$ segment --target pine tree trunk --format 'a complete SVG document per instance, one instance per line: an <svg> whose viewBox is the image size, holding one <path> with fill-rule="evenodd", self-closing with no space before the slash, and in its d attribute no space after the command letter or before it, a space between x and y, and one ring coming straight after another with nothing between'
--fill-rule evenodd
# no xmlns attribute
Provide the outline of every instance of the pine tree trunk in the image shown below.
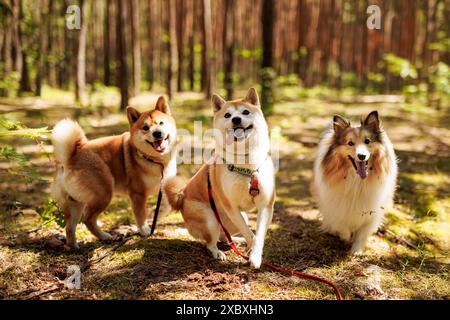
<svg viewBox="0 0 450 320"><path fill-rule="evenodd" d="M148 41L147 49L147 53L146 55L148 60L147 65L147 78L149 85L149 90L152 90L154 81L155 64L154 51L156 47L154 44L156 39L154 29L153 22L154 24L153 17L154 7L152 2L154 0L148 0L148 7L147 11L148 15L148 19L147 23L148 27L148 32L147 43Z"/></svg>
<svg viewBox="0 0 450 320"><path fill-rule="evenodd" d="M13 19L14 41L15 52L14 61L14 69L20 74L22 74L23 61L22 48L21 38L20 21L20 10L21 4L19 0L14 0L12 1L13 5L12 7L13 15Z"/></svg>
<svg viewBox="0 0 450 320"><path fill-rule="evenodd" d="M126 3L121 0L117 0L116 13L117 22L116 20L117 49L117 53L116 57L117 61L117 83L120 88L121 97L120 106L120 110L124 110L127 106L129 97L128 92L128 78L126 60L126 53L125 30L125 25L127 20L126 7Z"/></svg>
<svg viewBox="0 0 450 320"><path fill-rule="evenodd" d="M223 36L224 55L224 87L226 91L226 96L227 100L231 100L233 96L233 69L234 59L235 41L234 37L235 33L235 13L234 9L235 5L235 0L225 0L225 16Z"/></svg>
<svg viewBox="0 0 450 320"><path fill-rule="evenodd" d="M104 73L103 81L105 86L109 86L111 85L110 78L111 78L110 59L110 16L112 13L111 7L112 5L112 0L106 0L105 16L104 25L103 35L104 47L104 55L103 59Z"/></svg>
<svg viewBox="0 0 450 320"><path fill-rule="evenodd" d="M177 44L176 19L176 0L169 0L167 3L169 7L168 8L169 15L167 23L168 32L170 37L169 46L169 62L167 72L167 90L169 99L172 99L176 91L177 79L178 61Z"/></svg>
<svg viewBox="0 0 450 320"><path fill-rule="evenodd" d="M76 100L79 102L84 103L84 97L86 77L86 42L88 22L87 20L88 12L88 0L80 0L81 14L81 29L79 32L78 46L77 63L77 68L76 91Z"/></svg>
<svg viewBox="0 0 450 320"><path fill-rule="evenodd" d="M212 26L211 15L211 0L203 0L203 20L204 46L203 51L204 49L204 62L203 66L205 69L204 77L205 75L204 90L207 99L209 99L215 90L215 60L213 50Z"/></svg>
<svg viewBox="0 0 450 320"><path fill-rule="evenodd" d="M139 0L132 0L131 4L132 12L132 35L133 57L132 61L133 63L133 92L134 96L138 96L140 92L141 82L141 57L140 34L140 25L139 4Z"/></svg>
<svg viewBox="0 0 450 320"><path fill-rule="evenodd" d="M45 31L45 25L43 24L40 31L39 38L39 56L36 73L35 84L35 91L37 96L41 95L42 80L44 73L44 60L47 53L47 42L48 38ZM40 21L44 22L45 20L48 23L47 17L48 13L48 0L43 0L41 4L42 6L40 12Z"/></svg>
<svg viewBox="0 0 450 320"><path fill-rule="evenodd" d="M274 100L273 88L275 76L273 66L273 31L275 11L275 0L263 0L262 17L262 51L261 73L262 71L261 79L262 83L261 84L262 89L261 94L261 102L263 110L269 113L272 111Z"/></svg>
<svg viewBox="0 0 450 320"><path fill-rule="evenodd" d="M55 27L53 23L54 19L53 17L54 13L54 7L56 3L55 1L50 1L48 11L46 25L47 23L47 34L48 38L47 45L48 45L47 52L49 56L53 56L55 53L55 46L56 44L54 35L55 35L54 29ZM48 85L52 87L56 87L56 67L54 61L51 59L49 59L46 64L47 73L48 81Z"/></svg>
<svg viewBox="0 0 450 320"><path fill-rule="evenodd" d="M183 76L183 54L184 50L183 46L184 44L183 39L184 27L183 29L184 17L184 12L185 8L183 0L177 0L176 15L176 23L177 45L178 62L177 79L177 91L180 92L183 90L182 86Z"/></svg>
<svg viewBox="0 0 450 320"><path fill-rule="evenodd" d="M195 91L195 80L194 76L195 72L195 36L196 26L197 24L195 23L196 17L196 9L195 2L191 2L191 10L190 15L188 12L189 18L189 24L191 32L189 36L189 55L188 74L189 82L190 86L189 87L191 91Z"/></svg>

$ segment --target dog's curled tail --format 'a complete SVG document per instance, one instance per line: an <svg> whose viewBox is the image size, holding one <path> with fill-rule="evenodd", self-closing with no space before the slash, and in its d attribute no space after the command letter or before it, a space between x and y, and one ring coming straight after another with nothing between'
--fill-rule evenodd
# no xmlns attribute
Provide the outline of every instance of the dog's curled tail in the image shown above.
<svg viewBox="0 0 450 320"><path fill-rule="evenodd" d="M56 160L60 162L64 165L66 165L70 158L75 154L76 148L87 142L87 138L78 123L68 119L64 119L57 123L52 131L52 141L54 148L54 153Z"/></svg>
<svg viewBox="0 0 450 320"><path fill-rule="evenodd" d="M170 178L163 183L163 187L164 191L173 210L179 211L183 206L184 194L183 192L186 185L186 180L180 177L177 176Z"/></svg>

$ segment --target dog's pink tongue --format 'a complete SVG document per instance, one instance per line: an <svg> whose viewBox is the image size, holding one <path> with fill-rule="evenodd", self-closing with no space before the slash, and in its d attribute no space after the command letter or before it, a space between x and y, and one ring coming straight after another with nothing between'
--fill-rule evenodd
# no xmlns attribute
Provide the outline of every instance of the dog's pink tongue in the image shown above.
<svg viewBox="0 0 450 320"><path fill-rule="evenodd" d="M167 144L167 140L158 140L154 142L154 149L159 152L165 151L163 150L166 148Z"/></svg>
<svg viewBox="0 0 450 320"><path fill-rule="evenodd" d="M363 161L360 161L356 162L357 169L357 173L360 177L361 179L365 179L367 176L367 174L365 166L365 162Z"/></svg>
<svg viewBox="0 0 450 320"><path fill-rule="evenodd" d="M234 141L234 129L228 129L226 135L226 143L227 145L231 145Z"/></svg>

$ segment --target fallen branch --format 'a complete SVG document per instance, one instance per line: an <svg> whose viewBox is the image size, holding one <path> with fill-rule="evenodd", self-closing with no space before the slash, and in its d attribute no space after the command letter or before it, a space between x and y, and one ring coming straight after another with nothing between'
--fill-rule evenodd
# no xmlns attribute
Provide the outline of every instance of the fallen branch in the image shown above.
<svg viewBox="0 0 450 320"><path fill-rule="evenodd" d="M35 299L46 294L47 294L60 290L62 287L61 283L57 283L59 284L53 285L51 286L41 290L33 292L23 298L24 300L28 300Z"/></svg>
<svg viewBox="0 0 450 320"><path fill-rule="evenodd" d="M140 235L137 233L135 233L124 238L121 242L114 245L109 251L97 258L90 260L87 258L80 269L81 273L82 273L88 270L92 265L97 263L101 261L108 256L109 256L131 239Z"/></svg>
<svg viewBox="0 0 450 320"><path fill-rule="evenodd" d="M403 244L410 248L417 250L418 248L417 246L408 240L402 237L387 229L385 229L378 231L382 234L385 235L387 234L392 237L398 242Z"/></svg>

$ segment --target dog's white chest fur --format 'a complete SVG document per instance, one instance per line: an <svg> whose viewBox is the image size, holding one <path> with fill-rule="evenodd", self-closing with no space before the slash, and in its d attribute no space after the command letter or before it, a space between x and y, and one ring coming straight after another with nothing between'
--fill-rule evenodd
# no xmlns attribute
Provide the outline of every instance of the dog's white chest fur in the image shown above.
<svg viewBox="0 0 450 320"><path fill-rule="evenodd" d="M267 200L271 197L274 189L274 175L272 162L270 158L266 159L255 174L257 178L258 182L259 195L254 198L249 194L250 188L251 177L230 171L226 168L224 169L223 178L221 181L222 187L226 195L232 203L242 211L247 211L257 207L259 202L263 199Z"/></svg>
<svg viewBox="0 0 450 320"><path fill-rule="evenodd" d="M349 238L351 234L366 224L374 222L377 224L381 223L385 209L387 209L389 199L385 191L388 189L386 185L380 181L375 180L369 181L363 181L357 175L352 172L342 184L332 187L328 186L324 180L319 182L319 205L325 229L329 231L338 233L345 238Z"/></svg>

